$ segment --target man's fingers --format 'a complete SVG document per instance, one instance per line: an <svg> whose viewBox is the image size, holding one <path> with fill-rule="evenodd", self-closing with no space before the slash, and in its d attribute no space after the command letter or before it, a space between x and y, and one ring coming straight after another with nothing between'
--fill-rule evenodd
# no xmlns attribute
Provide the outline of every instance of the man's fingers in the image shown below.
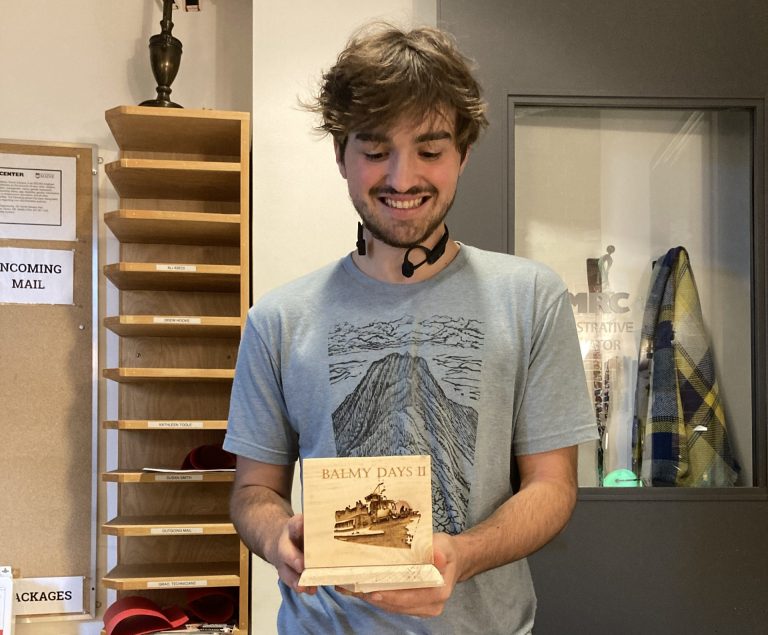
<svg viewBox="0 0 768 635"><path fill-rule="evenodd" d="M433 552L433 557L434 565L438 570L441 574L445 573L448 563L447 557L444 552L439 549L435 548Z"/></svg>
<svg viewBox="0 0 768 635"><path fill-rule="evenodd" d="M304 531L303 526L303 515L299 514L295 514L288 522L288 534L291 541L299 548L303 550Z"/></svg>

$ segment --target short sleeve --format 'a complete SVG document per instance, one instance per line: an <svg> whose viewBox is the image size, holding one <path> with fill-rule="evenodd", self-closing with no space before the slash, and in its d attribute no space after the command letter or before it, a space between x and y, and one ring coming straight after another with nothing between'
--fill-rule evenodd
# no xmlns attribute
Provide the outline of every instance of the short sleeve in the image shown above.
<svg viewBox="0 0 768 635"><path fill-rule="evenodd" d="M518 413L513 442L513 450L516 455L544 452L596 439L598 435L594 416L589 397L573 313L565 290L545 311L534 325L531 343L531 349L521 406Z"/></svg>
<svg viewBox="0 0 768 635"><path fill-rule="evenodd" d="M290 423L282 390L281 373L279 358L279 328L273 324L254 307L250 310L240 345L231 395L227 432L224 441L224 449L235 454L266 463L285 465L295 462L298 457L298 438Z"/></svg>

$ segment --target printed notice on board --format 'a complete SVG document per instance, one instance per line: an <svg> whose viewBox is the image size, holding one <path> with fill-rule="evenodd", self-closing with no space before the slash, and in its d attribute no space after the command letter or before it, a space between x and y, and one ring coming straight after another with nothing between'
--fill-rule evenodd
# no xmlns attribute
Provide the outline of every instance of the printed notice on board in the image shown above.
<svg viewBox="0 0 768 635"><path fill-rule="evenodd" d="M74 252L70 250L0 248L0 303L29 304L73 304L74 272Z"/></svg>
<svg viewBox="0 0 768 635"><path fill-rule="evenodd" d="M76 237L76 159L72 157L10 154L0 152L0 238L17 239L74 241Z"/></svg>
<svg viewBox="0 0 768 635"><path fill-rule="evenodd" d="M0 635L10 635L13 623L12 618L13 594L13 585L12 570L10 566L0 566Z"/></svg>

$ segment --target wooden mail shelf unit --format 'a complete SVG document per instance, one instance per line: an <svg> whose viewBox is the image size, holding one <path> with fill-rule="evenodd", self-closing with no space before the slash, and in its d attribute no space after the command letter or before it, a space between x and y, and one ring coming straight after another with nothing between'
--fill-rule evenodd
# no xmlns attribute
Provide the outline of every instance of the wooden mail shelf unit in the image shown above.
<svg viewBox="0 0 768 635"><path fill-rule="evenodd" d="M103 523L102 532L116 542L117 564L103 577L103 585L121 595L137 593L152 598L160 605L183 604L185 589L200 587L235 587L239 598L238 629L248 631L249 553L240 541L229 518L228 503L235 472L222 469L181 471L186 459L195 449L223 442L240 333L249 305L249 114L232 112L124 106L108 110L105 117L120 150L118 159L104 168L120 199L118 208L105 214L104 222L120 245L117 261L104 266L104 274L118 295L103 324L110 335L104 377L116 386L111 419L102 422L102 432L117 444L116 461L101 476L109 495L115 495L117 514Z"/></svg>
<svg viewBox="0 0 768 635"><path fill-rule="evenodd" d="M249 118L246 113L227 111L205 111L189 109L177 110L167 110L137 106L120 106L107 111L106 116L110 130L122 153L129 157L131 152L158 153L183 153L197 156L214 157L242 157L244 140L246 144L246 158L248 138L243 136L243 126L248 127Z"/></svg>
<svg viewBox="0 0 768 635"><path fill-rule="evenodd" d="M218 483L224 482L231 483L234 479L234 473L221 471L181 473L173 472L158 472L139 470L114 470L103 473L102 478L104 482L143 484L166 483L183 484Z"/></svg>
<svg viewBox="0 0 768 635"><path fill-rule="evenodd" d="M106 420L102 422L103 429L120 430L187 430L198 429L225 430L228 422L224 419L220 420L151 420L144 419L140 420Z"/></svg>
<svg viewBox="0 0 768 635"><path fill-rule="evenodd" d="M105 266L105 276L120 290L163 290L225 292L238 290L240 279L240 266L191 263L157 263L121 262Z"/></svg>
<svg viewBox="0 0 768 635"><path fill-rule="evenodd" d="M212 381L231 381L234 376L234 369L173 368L122 368L103 369L104 378L123 383L144 383L148 381L180 381L189 382Z"/></svg>
<svg viewBox="0 0 768 635"><path fill-rule="evenodd" d="M119 536L142 536L182 534L235 534L235 528L227 514L206 516L202 515L189 515L169 516L165 515L153 516L135 516L117 517L103 525L104 534Z"/></svg>
<svg viewBox="0 0 768 635"><path fill-rule="evenodd" d="M239 245L240 237L240 214L188 212L151 210L131 210L123 209L106 213L104 217L105 222L117 239L122 242L147 243L160 243L230 245Z"/></svg>
<svg viewBox="0 0 768 635"><path fill-rule="evenodd" d="M103 581L107 587L119 590L142 590L172 586L176 583L180 587L192 580L200 582L199 586L214 587L228 587L240 585L239 562L205 562L203 563L171 563L135 565L122 565L115 568L106 575Z"/></svg>
<svg viewBox="0 0 768 635"><path fill-rule="evenodd" d="M120 196L124 198L141 198L228 201L236 201L239 194L240 167L239 163L223 162L184 161L157 159L122 159L106 165L105 171Z"/></svg>
<svg viewBox="0 0 768 635"><path fill-rule="evenodd" d="M236 317L202 316L168 316L146 315L122 315L106 318L104 322L107 329L121 336L144 337L148 336L183 337L219 337L238 338L240 331L240 319Z"/></svg>

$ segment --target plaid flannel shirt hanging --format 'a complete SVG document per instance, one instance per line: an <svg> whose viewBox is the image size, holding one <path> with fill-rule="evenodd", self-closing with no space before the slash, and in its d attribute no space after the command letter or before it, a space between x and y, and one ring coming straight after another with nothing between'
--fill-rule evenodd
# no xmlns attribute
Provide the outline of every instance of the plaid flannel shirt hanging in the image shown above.
<svg viewBox="0 0 768 635"><path fill-rule="evenodd" d="M633 459L635 471L646 485L661 486L723 487L735 485L739 467L732 454L727 435L724 415L711 352L706 340L699 297L685 247L675 247L655 264L643 320L633 434Z"/></svg>

